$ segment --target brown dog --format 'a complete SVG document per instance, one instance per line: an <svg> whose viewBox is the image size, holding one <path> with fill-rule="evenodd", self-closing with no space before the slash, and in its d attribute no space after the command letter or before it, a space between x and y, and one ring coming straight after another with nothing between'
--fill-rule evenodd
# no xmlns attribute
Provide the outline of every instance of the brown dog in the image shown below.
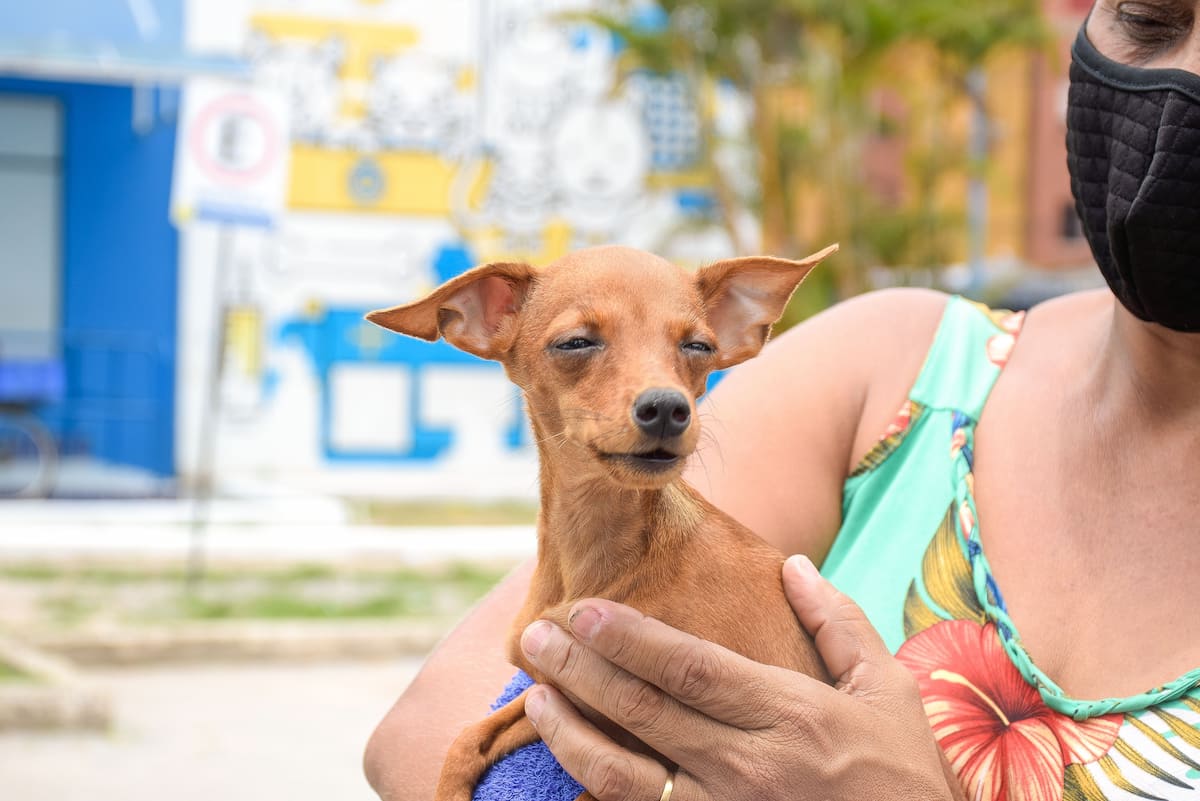
<svg viewBox="0 0 1200 801"><path fill-rule="evenodd" d="M830 679L787 602L780 585L783 555L703 499L679 478L685 460L696 448L695 401L704 391L709 373L756 356L796 286L818 262L836 250L835 245L800 262L764 257L739 258L715 263L693 274L653 255L622 247L593 248L568 255L543 270L512 263L488 264L452 279L419 302L370 313L367 319L385 328L433 342L442 337L460 349L503 364L509 377L523 390L540 457L541 504L538 522L538 559L529 594L510 637L509 659L539 682L544 679L521 654L519 635L534 619L547 618L566 628L568 610L579 598L600 597L630 605L650 616L762 662ZM470 801L476 785L492 762L539 738L524 713L524 694L458 736L443 766L436 801Z"/></svg>

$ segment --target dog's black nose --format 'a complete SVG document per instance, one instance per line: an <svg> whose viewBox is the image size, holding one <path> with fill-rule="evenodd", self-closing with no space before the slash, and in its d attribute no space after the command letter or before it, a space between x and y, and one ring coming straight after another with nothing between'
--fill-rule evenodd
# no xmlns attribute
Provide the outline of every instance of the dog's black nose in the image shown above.
<svg viewBox="0 0 1200 801"><path fill-rule="evenodd" d="M644 392L635 400L633 407L633 417L640 429L648 435L661 439L667 439L678 436L685 431L690 423L690 405L687 398L677 390L652 389Z"/></svg>

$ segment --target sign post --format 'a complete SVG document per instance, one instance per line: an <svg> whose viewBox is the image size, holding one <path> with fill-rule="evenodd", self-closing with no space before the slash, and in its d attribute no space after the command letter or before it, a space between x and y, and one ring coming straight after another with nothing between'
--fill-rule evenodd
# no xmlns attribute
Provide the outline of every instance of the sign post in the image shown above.
<svg viewBox="0 0 1200 801"><path fill-rule="evenodd" d="M170 215L177 225L199 221L272 228L283 211L286 199L289 153L287 104L282 96L262 89L210 79L200 79L188 83L183 103L177 143Z"/></svg>
<svg viewBox="0 0 1200 801"><path fill-rule="evenodd" d="M213 272L212 333L197 452L192 523L187 568L187 587L194 592L204 571L204 539L215 482L214 470L226 343L226 277L232 257L233 235L237 227L275 228L284 209L288 182L289 130L286 102L280 95L254 87L208 79L190 81L185 91L177 139L171 201L171 218L180 228L193 223L215 223L218 227L218 241Z"/></svg>

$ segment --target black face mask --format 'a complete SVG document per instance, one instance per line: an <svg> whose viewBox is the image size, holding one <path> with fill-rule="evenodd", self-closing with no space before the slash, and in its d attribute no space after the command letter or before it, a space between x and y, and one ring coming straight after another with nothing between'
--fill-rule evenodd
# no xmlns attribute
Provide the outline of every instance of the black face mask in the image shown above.
<svg viewBox="0 0 1200 801"><path fill-rule="evenodd" d="M1068 164L1073 194L1091 250L1115 296L1135 316L1180 331L1200 331L1200 76L1183 70L1136 68L1116 62L1099 53L1081 29L1073 47L1067 117Z"/></svg>

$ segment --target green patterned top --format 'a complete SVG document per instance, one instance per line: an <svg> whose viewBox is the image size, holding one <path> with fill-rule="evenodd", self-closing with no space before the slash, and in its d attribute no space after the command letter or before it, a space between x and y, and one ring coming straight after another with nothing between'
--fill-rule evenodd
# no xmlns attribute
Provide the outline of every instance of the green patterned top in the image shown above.
<svg viewBox="0 0 1200 801"><path fill-rule="evenodd" d="M844 483L843 526L821 571L861 606L893 651L915 673L934 732L972 799L1094 800L1190 798L1200 784L1200 669L1137 696L1086 701L1070 698L1032 662L1005 608L1001 589L992 577L981 542L973 494L974 429L984 405L1019 336L1024 313L995 312L961 298L950 299L924 366L895 420Z"/></svg>

